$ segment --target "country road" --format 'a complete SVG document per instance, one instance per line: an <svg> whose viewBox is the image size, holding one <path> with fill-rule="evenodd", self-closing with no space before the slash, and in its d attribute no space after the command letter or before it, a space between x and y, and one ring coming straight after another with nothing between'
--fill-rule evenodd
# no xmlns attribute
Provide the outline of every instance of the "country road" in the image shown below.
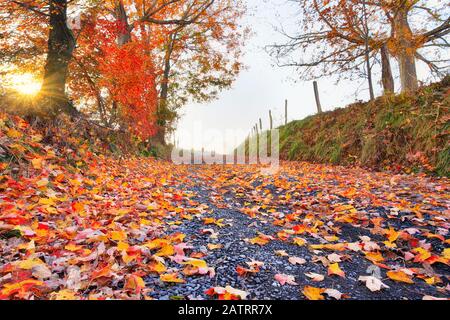
<svg viewBox="0 0 450 320"><path fill-rule="evenodd" d="M182 188L194 202L184 208L202 206L202 213L192 219L183 219L180 225L172 224L173 232L186 233L186 242L193 246L193 250L205 253L204 260L216 269L213 277L194 277L183 284L167 285L155 276L146 279L157 289L151 296L160 299L168 299L176 297L206 298L204 292L212 287L228 285L248 292L250 299L303 299L302 289L307 286L338 290L344 299L421 299L425 296L449 297L450 269L448 265L448 248L445 260L437 261L449 244L449 208L448 185L445 180L436 180L420 177L396 176L380 173L371 173L363 170L302 163L285 163L276 176L261 176L259 168L250 166L200 166L188 168L190 183ZM379 278L388 288L372 293L358 277L372 275ZM294 276L295 285L281 285L274 277L278 274ZM329 266L336 263L342 271L342 275L328 274ZM385 273L390 270L398 270L399 280L390 279ZM263 263L258 272L250 272L252 261ZM221 246L210 251L208 245ZM242 275L236 271L243 268Z"/></svg>
<svg viewBox="0 0 450 320"><path fill-rule="evenodd" d="M266 177L257 166L178 166L165 162L141 159L123 161L104 159L91 164L83 176L71 173L61 176L56 169L22 181L2 180L0 202L0 254L0 281L2 298L21 293L23 298L56 298L84 299L103 298L136 299L288 299L425 299L450 297L449 238L449 184L447 179L368 172L362 169L293 162L283 163L278 173Z"/></svg>

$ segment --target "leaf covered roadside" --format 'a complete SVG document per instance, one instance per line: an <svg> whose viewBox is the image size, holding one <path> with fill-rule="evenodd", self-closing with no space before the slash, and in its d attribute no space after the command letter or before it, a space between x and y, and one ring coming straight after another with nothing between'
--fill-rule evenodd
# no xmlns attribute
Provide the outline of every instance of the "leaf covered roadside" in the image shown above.
<svg viewBox="0 0 450 320"><path fill-rule="evenodd" d="M0 192L0 299L151 299L160 288L151 284L150 277L172 288L182 286L196 278L210 279L209 288L182 297L188 299L255 299L251 284L254 279L261 276L269 277L268 291L274 283L293 293L291 299L358 299L357 292L363 289L374 299L383 298L383 294L391 290L395 298L408 298L411 291L423 292L422 299L449 298L449 185L447 179L434 179L417 175L407 176L368 172L361 169L287 162L275 176L263 176L258 168L253 166L204 166L200 167L176 166L162 161L134 158L123 160L95 154L85 142L69 136L70 143L47 144L44 137L19 118L12 119L2 115L0 122ZM216 285L218 265L214 265L212 255L225 255L226 243L222 234L244 217L253 223L233 234L240 246L255 256L226 271L246 286ZM368 266L377 267L380 274L363 272L355 275L355 268L363 259ZM199 184L207 185L214 191L207 200L199 201L197 190ZM272 261L294 266L293 272L277 272ZM193 222L201 225L194 234L181 232L184 225ZM235 218L230 221L219 216L218 209L226 210ZM208 242L202 247L191 240L199 234ZM264 252L269 261L257 261L256 252ZM284 250L273 250L272 244L286 245Z"/></svg>

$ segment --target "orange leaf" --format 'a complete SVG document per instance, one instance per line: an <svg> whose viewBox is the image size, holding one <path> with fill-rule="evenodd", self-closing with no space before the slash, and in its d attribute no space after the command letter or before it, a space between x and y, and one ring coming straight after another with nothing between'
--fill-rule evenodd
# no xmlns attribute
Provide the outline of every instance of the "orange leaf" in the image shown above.
<svg viewBox="0 0 450 320"><path fill-rule="evenodd" d="M92 280L103 277L111 277L111 268L110 266L106 266L104 267L93 271L91 277Z"/></svg>
<svg viewBox="0 0 450 320"><path fill-rule="evenodd" d="M140 291L145 288L145 283L143 279L139 276L135 275L130 275L127 279L125 284L124 287L124 288L132 291L136 293L142 292Z"/></svg>
<svg viewBox="0 0 450 320"><path fill-rule="evenodd" d="M378 252L366 252L365 255L366 259L367 259L373 262L380 262L384 261L384 257Z"/></svg>
<svg viewBox="0 0 450 320"><path fill-rule="evenodd" d="M325 291L325 289L313 287L311 286L305 286L302 292L308 300L323 300L325 299L323 295L322 295Z"/></svg>
<svg viewBox="0 0 450 320"><path fill-rule="evenodd" d="M333 263L335 264L330 264L330 266L328 268L328 275L337 275L344 278L345 276L345 275L344 271L341 270L339 264L337 263Z"/></svg>
<svg viewBox="0 0 450 320"><path fill-rule="evenodd" d="M164 282L173 283L185 283L185 280L180 278L178 278L178 273L167 273L169 274L164 274L160 275L160 280Z"/></svg>
<svg viewBox="0 0 450 320"><path fill-rule="evenodd" d="M388 271L387 274L388 277L393 280L406 283L413 284L414 282L409 275L408 275L402 271Z"/></svg>

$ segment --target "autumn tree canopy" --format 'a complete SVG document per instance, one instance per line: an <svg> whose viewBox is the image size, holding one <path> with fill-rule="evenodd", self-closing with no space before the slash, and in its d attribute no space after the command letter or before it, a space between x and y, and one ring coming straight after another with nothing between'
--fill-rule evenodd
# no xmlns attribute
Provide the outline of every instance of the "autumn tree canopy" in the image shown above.
<svg viewBox="0 0 450 320"><path fill-rule="evenodd" d="M146 139L160 131L163 142L165 129L176 116L176 110L190 99L203 101L213 99L219 90L229 87L241 69L241 47L247 31L239 26L239 21L245 9L242 3L228 0L171 0L51 1L19 1L1 0L2 13L0 22L4 27L1 36L1 64L9 70L27 70L41 76L43 81L40 97L45 100L45 114L54 116L61 112L76 114L80 111L102 124L114 128L126 129Z"/></svg>
<svg viewBox="0 0 450 320"><path fill-rule="evenodd" d="M382 64L383 84L386 91L393 91L388 54L396 58L399 65L400 80L403 91L414 90L417 86L416 59L427 62L433 72L440 73L448 60L441 56L443 48L448 46L446 37L450 31L448 12L448 1L436 1L382 0L376 1L354 0L312 0L292 0L299 6L299 30L293 34L283 31L288 41L271 45L267 48L280 66L296 67L304 80L322 76L336 75L340 77L360 74L367 61L372 60L371 64L378 61ZM365 69L364 77L371 71Z"/></svg>

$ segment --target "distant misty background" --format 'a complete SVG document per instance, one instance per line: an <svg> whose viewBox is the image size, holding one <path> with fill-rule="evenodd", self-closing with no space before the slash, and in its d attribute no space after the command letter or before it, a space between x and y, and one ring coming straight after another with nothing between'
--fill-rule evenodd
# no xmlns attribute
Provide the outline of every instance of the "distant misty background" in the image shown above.
<svg viewBox="0 0 450 320"><path fill-rule="evenodd" d="M296 22L295 14L299 12L299 8L293 3L286 0L248 0L248 14L243 23L251 27L254 34L246 45L244 62L248 68L241 73L231 90L222 92L217 100L207 104L190 104L182 109L182 116L177 126L177 130L170 142L174 140L178 142L180 148L214 150L221 153L229 152L245 139L253 126L262 118L263 122L263 129L267 129L269 121L268 113L271 109L274 117L274 126L284 124L284 100L288 98L288 121L302 119L316 112L316 108L312 82L302 82L293 68L280 68L274 65L274 60L265 52L264 46L285 40L283 36L274 29L283 25L288 32L295 32ZM361 79L347 80L336 83L337 79L329 78L318 79L322 105L325 112L348 104L357 100L368 100L367 80ZM425 80L428 76L427 67L422 63L418 63L418 72L420 80ZM235 133L227 136L225 146L212 131L224 133L231 130ZM376 94L381 95L381 88L378 74L375 74L376 86ZM397 64L393 63L394 72L397 72Z"/></svg>

